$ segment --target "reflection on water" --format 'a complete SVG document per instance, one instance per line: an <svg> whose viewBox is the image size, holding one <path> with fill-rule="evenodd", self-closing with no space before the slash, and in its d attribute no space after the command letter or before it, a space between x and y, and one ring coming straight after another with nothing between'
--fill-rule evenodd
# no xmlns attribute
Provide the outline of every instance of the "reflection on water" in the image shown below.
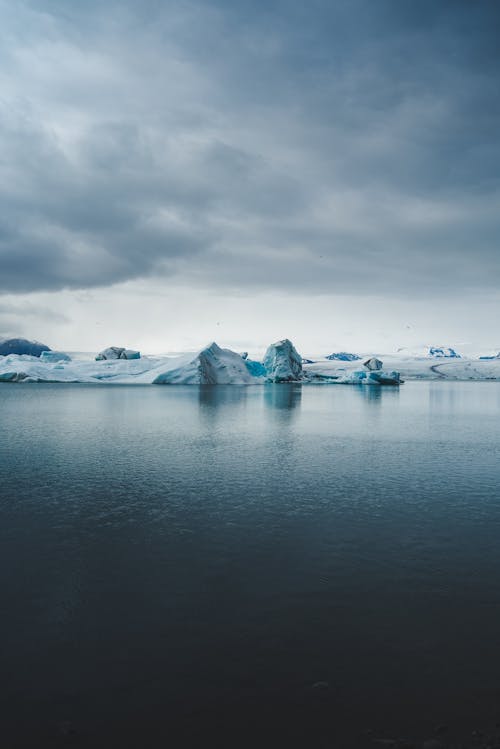
<svg viewBox="0 0 500 749"><path fill-rule="evenodd" d="M382 727L383 735L428 737L439 723L457 724L470 731L497 715L500 691L498 632L500 628L500 467L500 386L496 383L406 383L402 388L278 385L255 387L99 387L43 385L0 387L0 557L2 673L2 747L67 746L58 726L68 720L76 726L73 746L97 749L151 747L359 746L357 730Z"/></svg>
<svg viewBox="0 0 500 749"><path fill-rule="evenodd" d="M214 409L221 406L232 405L242 405L246 400L248 392L248 387L244 386L218 385L201 385L199 386L190 386L195 392L197 390L200 407L205 408Z"/></svg>
<svg viewBox="0 0 500 749"><path fill-rule="evenodd" d="M264 392L264 401L266 406L272 409L291 410L298 408L300 406L302 395L302 385L283 383L282 384L274 385L271 384L263 386Z"/></svg>
<svg viewBox="0 0 500 749"><path fill-rule="evenodd" d="M382 387L370 386L355 386L357 390L361 389L365 400L372 403L376 403L381 404L382 400L382 396L386 389Z"/></svg>

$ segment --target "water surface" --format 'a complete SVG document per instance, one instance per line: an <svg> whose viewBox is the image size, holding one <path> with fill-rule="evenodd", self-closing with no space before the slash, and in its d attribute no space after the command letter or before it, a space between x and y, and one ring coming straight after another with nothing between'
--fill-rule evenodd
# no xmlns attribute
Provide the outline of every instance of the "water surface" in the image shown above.
<svg viewBox="0 0 500 749"><path fill-rule="evenodd" d="M401 388L266 386L165 387L57 385L5 385L0 387L0 547L2 679L0 684L2 734L7 746L155 747L242 746L370 746L370 736L427 736L443 722L458 734L500 721L500 383L408 383Z"/></svg>

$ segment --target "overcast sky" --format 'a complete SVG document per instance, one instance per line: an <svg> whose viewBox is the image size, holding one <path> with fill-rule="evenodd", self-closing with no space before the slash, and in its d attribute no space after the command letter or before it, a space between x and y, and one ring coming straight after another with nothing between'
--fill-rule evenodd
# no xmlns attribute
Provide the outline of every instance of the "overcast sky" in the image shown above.
<svg viewBox="0 0 500 749"><path fill-rule="evenodd" d="M39 338L53 347L94 350L114 343L153 352L195 348L215 339L222 345L256 349L276 338L290 336L305 353L342 347L381 350L418 343L500 345L500 4L495 0L300 0L205 0L201 2L146 0L16 0L0 0L0 333Z"/></svg>

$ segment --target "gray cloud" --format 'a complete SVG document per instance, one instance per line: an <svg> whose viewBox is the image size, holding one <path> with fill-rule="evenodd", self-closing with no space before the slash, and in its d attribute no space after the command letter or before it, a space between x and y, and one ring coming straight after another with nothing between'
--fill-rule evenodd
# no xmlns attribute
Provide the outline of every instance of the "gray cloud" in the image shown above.
<svg viewBox="0 0 500 749"><path fill-rule="evenodd" d="M0 337L19 334L19 331L27 335L32 328L34 323L53 324L59 325L69 323L70 319L67 315L42 304L30 303L25 302L19 303L10 302L8 303L0 302Z"/></svg>
<svg viewBox="0 0 500 749"><path fill-rule="evenodd" d="M500 11L497 2L411 2L407 0L338 0L334 2L155 2L69 3L57 0L13 4L0 0L2 23L0 90L0 293L91 287L151 276L216 288L278 288L282 290L408 293L417 285L441 293L496 288L499 276L500 59L496 36Z"/></svg>

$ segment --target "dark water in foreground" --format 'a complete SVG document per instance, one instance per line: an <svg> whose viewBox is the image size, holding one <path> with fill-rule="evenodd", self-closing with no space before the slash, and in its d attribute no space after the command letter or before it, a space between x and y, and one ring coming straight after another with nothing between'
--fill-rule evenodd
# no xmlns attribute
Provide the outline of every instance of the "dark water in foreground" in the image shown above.
<svg viewBox="0 0 500 749"><path fill-rule="evenodd" d="M0 548L1 620L0 747L149 747L268 746L341 747L373 745L364 732L372 728L375 737L429 737L437 724L448 724L450 736L500 722L500 385L496 383L436 383L406 383L401 391L338 387L158 387L6 385L0 387Z"/></svg>

